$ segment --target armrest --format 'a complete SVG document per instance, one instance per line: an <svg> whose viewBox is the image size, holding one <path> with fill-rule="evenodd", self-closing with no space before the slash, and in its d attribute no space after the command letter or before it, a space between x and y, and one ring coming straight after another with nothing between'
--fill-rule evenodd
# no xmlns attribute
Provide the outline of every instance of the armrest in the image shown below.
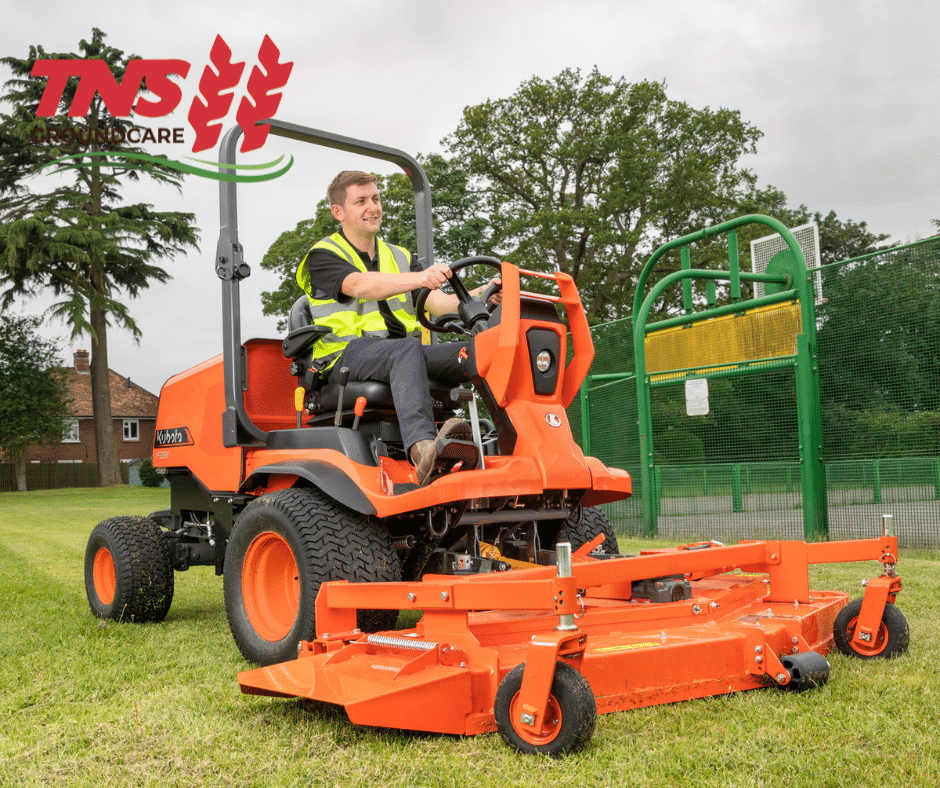
<svg viewBox="0 0 940 788"><path fill-rule="evenodd" d="M310 325L308 326L303 326L290 332L286 338L282 341L282 350L284 357L292 359L297 358L300 354L304 352L324 335L329 333L330 329L326 326Z"/></svg>

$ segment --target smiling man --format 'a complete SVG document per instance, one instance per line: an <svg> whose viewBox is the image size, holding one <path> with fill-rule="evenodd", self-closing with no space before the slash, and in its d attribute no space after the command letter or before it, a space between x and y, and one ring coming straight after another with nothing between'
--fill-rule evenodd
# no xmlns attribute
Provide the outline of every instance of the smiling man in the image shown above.
<svg viewBox="0 0 940 788"><path fill-rule="evenodd" d="M470 439L470 426L461 419L451 419L437 432L428 383L429 377L452 386L469 380L475 372L466 342L422 346L414 305L414 292L426 287L432 291L427 300L427 310L438 316L457 311L458 298L439 290L453 274L448 266L436 263L424 270L404 248L387 244L378 237L382 220L381 198L374 175L358 171L342 171L327 188L332 213L341 230L315 244L297 267L297 281L309 298L314 323L331 329L314 347L314 365L323 380L338 381L340 368L350 369L349 380L375 380L389 384L406 450L416 470L419 484L426 485L435 477L438 444L445 438Z"/></svg>

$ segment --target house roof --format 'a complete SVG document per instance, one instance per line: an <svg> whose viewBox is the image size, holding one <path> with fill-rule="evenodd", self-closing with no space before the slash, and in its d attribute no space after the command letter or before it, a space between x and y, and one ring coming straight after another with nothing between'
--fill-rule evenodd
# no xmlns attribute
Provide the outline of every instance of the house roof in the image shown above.
<svg viewBox="0 0 940 788"><path fill-rule="evenodd" d="M159 398L113 370L109 371L112 418L156 418ZM77 372L74 368L68 368L66 372L69 393L72 399L71 411L74 417L83 418L91 418L93 414L90 374Z"/></svg>

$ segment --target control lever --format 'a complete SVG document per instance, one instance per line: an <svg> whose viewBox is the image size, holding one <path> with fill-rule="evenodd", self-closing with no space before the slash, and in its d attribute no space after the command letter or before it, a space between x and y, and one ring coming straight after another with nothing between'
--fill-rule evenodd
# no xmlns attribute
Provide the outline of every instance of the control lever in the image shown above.
<svg viewBox="0 0 940 788"><path fill-rule="evenodd" d="M350 369L346 367L342 367L340 370L339 381L338 381L340 388L336 413L334 420L334 426L339 428L342 418L344 394L350 373Z"/></svg>
<svg viewBox="0 0 940 788"><path fill-rule="evenodd" d="M357 429L361 417L366 407L367 403L367 398L361 396L357 398L354 408L355 417L352 426L353 431Z"/></svg>
<svg viewBox="0 0 940 788"><path fill-rule="evenodd" d="M304 402L305 390L302 386L298 386L295 390L295 408L297 415L297 423L296 425L298 429L302 427L302 415L304 407Z"/></svg>

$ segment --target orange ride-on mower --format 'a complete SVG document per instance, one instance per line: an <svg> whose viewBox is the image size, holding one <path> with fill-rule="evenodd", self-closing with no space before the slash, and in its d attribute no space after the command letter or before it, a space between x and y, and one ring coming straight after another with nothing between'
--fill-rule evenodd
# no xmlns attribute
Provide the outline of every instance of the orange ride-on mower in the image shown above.
<svg viewBox="0 0 940 788"><path fill-rule="evenodd" d="M593 554L602 534L572 554L569 544L557 544L557 566L518 572L460 577L427 574L421 582L377 584L325 582L316 600L318 638L301 643L297 656L284 663L243 672L238 677L244 693L284 697L301 697L344 706L352 723L456 734L473 734L497 730L508 744L522 751L557 755L578 750L592 738L597 714L771 686L800 691L826 683L830 667L826 657L833 642L841 652L864 659L897 656L909 646L907 621L893 603L902 585L895 570L897 539L886 532L881 538L844 542L754 541L731 546L703 542L626 557ZM868 559L882 561L882 575L868 582L865 596L848 604L844 593L809 589L808 564ZM367 634L359 631L357 614L366 609L419 610L424 614L413 629Z"/></svg>
<svg viewBox="0 0 940 788"><path fill-rule="evenodd" d="M322 583L339 580L370 583L415 582L429 573L439 576L491 573L554 562L556 543L584 544L601 534L607 539L597 549L617 553L616 540L600 505L631 494L630 475L584 455L573 439L565 413L594 359L590 331L572 278L528 272L487 257L454 262L453 287L461 302L459 313L431 322L421 309L426 293L415 304L429 330L472 333L478 375L472 388L432 390L440 422L468 407L474 440L453 441L442 448L451 470L422 488L404 452L388 386L371 381L326 384L310 366L311 347L320 334L304 315L306 297L299 300L290 316L291 331L285 340L240 338L239 282L249 274L237 235L236 183L221 181L221 232L214 264L223 292L223 353L167 381L160 395L153 466L164 469L171 488L171 508L145 517L116 516L99 524L91 534L85 557L86 591L95 615L116 620L160 621L171 607L175 571L211 564L222 575L227 616L236 643L246 660L268 666L297 656L298 645L317 637L315 601ZM407 173L415 192L418 260L426 267L434 261L428 181L418 162L403 152L274 120L270 134L394 162ZM495 267L502 274L503 302L493 315L461 285L459 270L478 265ZM393 628L398 611L380 605L355 612L355 628L368 632ZM220 162L233 173L240 129L234 127L223 140ZM521 283L537 278L549 295L526 292ZM492 423L477 417L477 396L486 404Z"/></svg>

